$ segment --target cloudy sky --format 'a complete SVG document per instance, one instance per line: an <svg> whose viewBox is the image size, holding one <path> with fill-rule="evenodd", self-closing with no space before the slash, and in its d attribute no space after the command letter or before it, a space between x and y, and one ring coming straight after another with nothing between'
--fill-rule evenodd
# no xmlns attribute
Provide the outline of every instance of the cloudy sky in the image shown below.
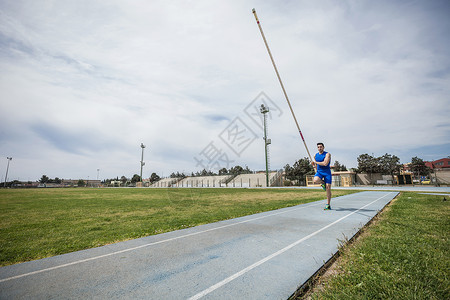
<svg viewBox="0 0 450 300"><path fill-rule="evenodd" d="M263 103L269 107L268 124L271 169L279 169L307 155L279 84L251 9L256 10L293 108L311 153L316 153L316 143L322 140L334 160L349 167L357 167L356 157L364 153L380 156L386 153L398 156L404 164L416 156L428 161L450 156L450 2L445 0L400 1L305 1L127 1L71 0L45 1L0 0L0 157L0 176L4 180L8 157L13 157L7 179L37 180L44 174L50 177L102 179L125 175L129 177L140 172L141 143L145 144L143 176L148 178L152 171L164 177L175 171L188 172L241 165L257 171L265 168L263 132L259 106Z"/></svg>

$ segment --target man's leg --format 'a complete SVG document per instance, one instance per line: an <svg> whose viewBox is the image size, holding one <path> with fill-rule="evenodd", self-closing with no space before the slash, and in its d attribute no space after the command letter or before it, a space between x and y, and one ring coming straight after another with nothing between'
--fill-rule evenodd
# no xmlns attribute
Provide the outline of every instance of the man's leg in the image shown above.
<svg viewBox="0 0 450 300"><path fill-rule="evenodd" d="M314 180L314 184L323 184L324 182L320 177L316 176L315 175L313 182Z"/></svg>
<svg viewBox="0 0 450 300"><path fill-rule="evenodd" d="M331 189L332 177L331 172L330 174L326 174L324 177L325 186L326 186L327 201L327 205L325 208L325 210L330 210L331 208L330 204L331 200Z"/></svg>
<svg viewBox="0 0 450 300"><path fill-rule="evenodd" d="M326 186L327 202L328 205L330 205L331 197L331 184L328 184L327 182Z"/></svg>
<svg viewBox="0 0 450 300"><path fill-rule="evenodd" d="M320 184L324 191L325 189L326 191L325 182L322 178L321 178L317 176L315 176L314 179L314 183L316 184Z"/></svg>

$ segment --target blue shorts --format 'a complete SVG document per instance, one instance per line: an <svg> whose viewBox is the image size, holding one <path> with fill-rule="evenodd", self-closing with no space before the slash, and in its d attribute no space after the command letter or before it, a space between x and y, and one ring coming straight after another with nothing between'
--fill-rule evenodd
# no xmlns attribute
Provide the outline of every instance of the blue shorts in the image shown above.
<svg viewBox="0 0 450 300"><path fill-rule="evenodd" d="M327 184L331 184L332 182L332 177L331 173L326 173L318 171L317 172L315 175L315 177L319 177L322 180Z"/></svg>

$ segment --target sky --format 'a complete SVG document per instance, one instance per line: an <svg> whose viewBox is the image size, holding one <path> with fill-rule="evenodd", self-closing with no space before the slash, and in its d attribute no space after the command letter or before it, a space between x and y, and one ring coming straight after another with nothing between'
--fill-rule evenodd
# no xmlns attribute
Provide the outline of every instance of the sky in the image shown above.
<svg viewBox="0 0 450 300"><path fill-rule="evenodd" d="M327 0L309 1L205 1L127 1L71 0L43 1L0 0L0 158L0 177L4 181L9 157L8 180L36 181L43 175L67 179L103 179L140 174L142 149L144 156L143 177L148 178L153 171L164 178L175 172L191 173L206 169L214 171L239 165L254 170L265 170L265 162L261 103L268 107L267 126L271 170L278 170L308 155L286 101L252 12L255 8L293 109L311 155L317 152L316 143L323 141L333 160L350 168L357 167L357 156L366 153L378 157L386 153L398 156L403 164L416 156L425 160L434 160L450 156L450 2L445 0L401 1L382 0L338 1Z"/></svg>

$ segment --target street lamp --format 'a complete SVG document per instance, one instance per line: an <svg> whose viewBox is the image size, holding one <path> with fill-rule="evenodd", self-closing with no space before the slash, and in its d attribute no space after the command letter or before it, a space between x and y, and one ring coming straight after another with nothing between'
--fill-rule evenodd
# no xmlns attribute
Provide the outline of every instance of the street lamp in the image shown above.
<svg viewBox="0 0 450 300"><path fill-rule="evenodd" d="M265 150L266 170L266 187L269 187L269 164L268 149L268 145L272 144L271 143L271 139L268 139L267 136L267 120L266 115L269 111L269 108L264 106L264 104L261 104L260 111L263 115L264 135L263 140L264 138L265 146Z"/></svg>
<svg viewBox="0 0 450 300"><path fill-rule="evenodd" d="M6 189L7 175L8 177L9 164L12 159L12 157L7 157L8 162L7 163L7 168L5 178L4 186Z"/></svg>
<svg viewBox="0 0 450 300"><path fill-rule="evenodd" d="M143 165L144 167L145 163L143 160L144 152L144 148L146 147L142 142L141 144L142 151L141 158L141 163L140 161L141 165L140 176L141 182L143 182L142 175Z"/></svg>

